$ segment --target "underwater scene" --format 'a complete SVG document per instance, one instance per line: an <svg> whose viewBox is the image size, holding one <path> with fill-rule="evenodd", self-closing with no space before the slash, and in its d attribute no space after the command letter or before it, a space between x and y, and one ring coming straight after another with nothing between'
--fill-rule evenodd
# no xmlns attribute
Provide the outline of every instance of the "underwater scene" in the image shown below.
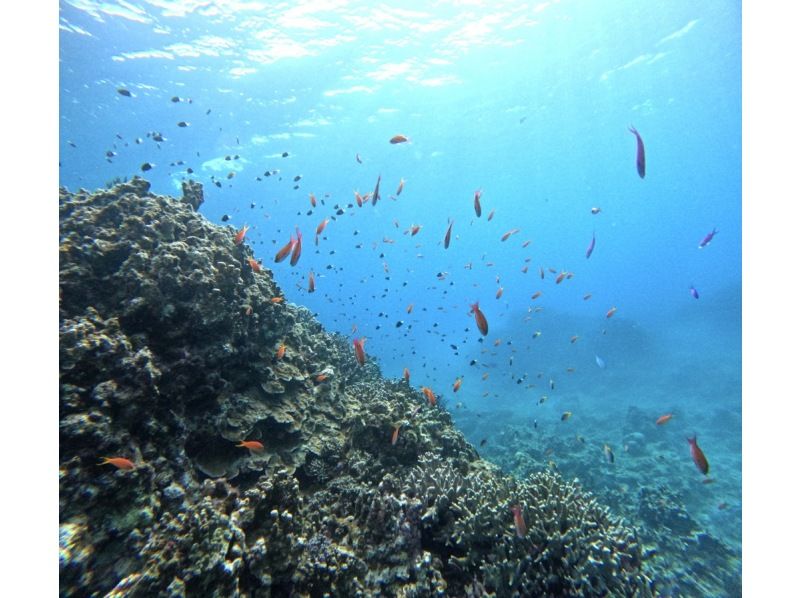
<svg viewBox="0 0 800 598"><path fill-rule="evenodd" d="M726 597L742 595L742 164L741 5L729 2L451 1L417 2L209 0L62 0L59 4L59 583L61 596L336 597L530 597L569 596Z"/></svg>

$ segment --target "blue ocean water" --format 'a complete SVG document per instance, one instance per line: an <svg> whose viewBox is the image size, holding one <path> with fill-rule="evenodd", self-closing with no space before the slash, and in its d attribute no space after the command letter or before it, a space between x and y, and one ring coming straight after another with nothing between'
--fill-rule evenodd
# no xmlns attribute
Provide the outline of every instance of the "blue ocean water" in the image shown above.
<svg viewBox="0 0 800 598"><path fill-rule="evenodd" d="M602 445L614 447L617 466L643 487L656 481L682 493L688 513L737 552L741 549L741 8L737 3L546 2L238 2L72 0L60 2L60 183L73 190L101 188L114 179L143 175L156 193L180 195L180 181L192 178L204 183L206 201L200 210L210 221L249 228L246 238L292 302L308 306L328 329L366 340L365 349L387 376L398 377L408 367L412 385L433 387L468 437L487 458L513 470L509 454L555 442L547 458L600 493L611 491L591 477L605 466ZM303 255L295 267L273 257L298 229L303 235ZM694 467L685 438L696 435L711 465L710 485ZM646 153L646 175L636 173L636 139L629 126L639 131ZM648 449L637 455L630 439L641 416ZM481 335L469 307L477 301L489 324L488 335ZM357 207L355 195L372 192L380 175L380 201ZM670 412L674 419L656 427L655 418ZM476 216L473 197L480 189L481 217ZM313 270L317 290L308 293L308 276ZM719 231L705 248L698 245L711 231ZM452 221L452 238L446 250L443 237ZM315 228L329 218L316 246ZM519 426L540 436L520 438ZM405 135L409 141L391 144L394 135Z"/></svg>

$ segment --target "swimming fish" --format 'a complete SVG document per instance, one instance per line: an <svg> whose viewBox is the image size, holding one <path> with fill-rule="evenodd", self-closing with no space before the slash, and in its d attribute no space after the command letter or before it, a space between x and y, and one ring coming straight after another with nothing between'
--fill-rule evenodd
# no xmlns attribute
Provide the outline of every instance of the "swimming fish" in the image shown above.
<svg viewBox="0 0 800 598"><path fill-rule="evenodd" d="M297 227L296 232L297 237L292 252L290 260L290 265L292 266L296 265L300 257L302 248L302 237L301 233Z"/></svg>
<svg viewBox="0 0 800 598"><path fill-rule="evenodd" d="M391 438L391 444L393 447L396 443L398 439L399 431L401 426L397 425L396 427L395 425Z"/></svg>
<svg viewBox="0 0 800 598"><path fill-rule="evenodd" d="M572 412L568 411L567 411L563 413L561 417L561 421L566 421L572 416Z"/></svg>
<svg viewBox="0 0 800 598"><path fill-rule="evenodd" d="M405 180L401 177L398 188L395 195L398 196L400 195L403 190L405 181L403 181Z"/></svg>
<svg viewBox="0 0 800 598"><path fill-rule="evenodd" d="M312 208L316 207L317 203L317 201L315 196L313 193L309 193L309 198Z"/></svg>
<svg viewBox="0 0 800 598"><path fill-rule="evenodd" d="M234 238L234 244L239 245L243 242L246 234L249 229L249 226L245 224L236 234Z"/></svg>
<svg viewBox="0 0 800 598"><path fill-rule="evenodd" d="M379 187L381 179L381 175L379 173L377 180L374 192L372 196L372 205L374 206L380 198L379 191Z"/></svg>
<svg viewBox="0 0 800 598"><path fill-rule="evenodd" d="M555 282L557 283L555 284L560 284L564 279L566 277L567 273L566 271L562 271L556 278Z"/></svg>
<svg viewBox="0 0 800 598"><path fill-rule="evenodd" d="M407 384L410 383L410 372L408 368L406 366L403 371L403 377Z"/></svg>
<svg viewBox="0 0 800 598"><path fill-rule="evenodd" d="M537 291L531 296L531 300L535 300L536 299L542 295L542 293L541 291Z"/></svg>
<svg viewBox="0 0 800 598"><path fill-rule="evenodd" d="M148 171L152 169L154 165L148 162L146 162L141 165L141 170L145 172Z"/></svg>
<svg viewBox="0 0 800 598"><path fill-rule="evenodd" d="M408 142L409 140L405 135L399 134L394 136L390 139L390 144L396 144Z"/></svg>
<svg viewBox="0 0 800 598"><path fill-rule="evenodd" d="M127 471L135 469L135 464L130 460L126 458L122 457L103 457L99 465L110 464L114 466L118 469L127 470Z"/></svg>
<svg viewBox="0 0 800 598"><path fill-rule="evenodd" d="M411 303L407 306L406 310L409 315L412 312L414 305L415 304Z"/></svg>
<svg viewBox="0 0 800 598"><path fill-rule="evenodd" d="M693 298L698 299L699 299L699 294L695 287L692 284L689 288L690 294Z"/></svg>
<svg viewBox="0 0 800 598"><path fill-rule="evenodd" d="M247 261L254 273L260 273L262 269L258 261L257 261L251 257L250 256Z"/></svg>
<svg viewBox="0 0 800 598"><path fill-rule="evenodd" d="M296 242L293 235L290 235L290 241L276 253L274 260L277 263L279 263L285 259L293 249Z"/></svg>
<svg viewBox="0 0 800 598"><path fill-rule="evenodd" d="M599 368L604 369L605 369L606 365L603 359L601 358L597 355L595 355L596 364L597 364Z"/></svg>
<svg viewBox="0 0 800 598"><path fill-rule="evenodd" d="M117 91L120 95L127 97L133 97L130 91L124 88L118 88Z"/></svg>
<svg viewBox="0 0 800 598"><path fill-rule="evenodd" d="M663 425L665 424L672 419L673 415L674 414L666 414L657 418L656 423L658 425Z"/></svg>
<svg viewBox="0 0 800 598"><path fill-rule="evenodd" d="M471 305L471 312L473 312L475 316L476 325L483 336L486 336L488 333L488 323L483 313L479 308L479 302L475 302L475 303Z"/></svg>
<svg viewBox="0 0 800 598"><path fill-rule="evenodd" d="M628 130L635 135L637 140L637 152L636 161L637 171L641 179L645 177L645 151L643 142L637 130L631 125Z"/></svg>
<svg viewBox="0 0 800 598"><path fill-rule="evenodd" d="M276 351L276 359L280 360L284 357L286 349L286 346L282 343L281 343Z"/></svg>
<svg viewBox="0 0 800 598"><path fill-rule="evenodd" d="M570 342L573 344L580 338L578 335L574 335L570 338Z"/></svg>
<svg viewBox="0 0 800 598"><path fill-rule="evenodd" d="M261 442L253 440L243 440L235 446L239 447L246 448L253 452L260 453L264 451L264 446Z"/></svg>
<svg viewBox="0 0 800 598"><path fill-rule="evenodd" d="M516 233L520 232L520 229L516 228L510 230L503 234L501 238L501 242L502 242L506 241L509 237Z"/></svg>
<svg viewBox="0 0 800 598"><path fill-rule="evenodd" d="M308 292L311 293L315 292L315 277L313 271L309 271L308 282Z"/></svg>
<svg viewBox="0 0 800 598"><path fill-rule="evenodd" d="M189 126L191 124L185 121L179 121L177 124L178 127L185 128Z"/></svg>
<svg viewBox="0 0 800 598"><path fill-rule="evenodd" d="M451 237L451 233L454 220L451 220L448 227L444 240L444 245L445 249L449 248L450 241Z"/></svg>
<svg viewBox="0 0 800 598"><path fill-rule="evenodd" d="M436 394L432 390L432 389L426 386L422 386L422 392L428 400L431 407L435 406L437 399Z"/></svg>
<svg viewBox="0 0 800 598"><path fill-rule="evenodd" d="M593 207L592 209L591 207L591 212L594 216L595 215L601 212L601 208L597 207Z"/></svg>
<svg viewBox="0 0 800 598"><path fill-rule="evenodd" d="M483 190L479 189L474 192L474 209L477 217L480 217L482 212L480 201L480 198Z"/></svg>
<svg viewBox="0 0 800 598"><path fill-rule="evenodd" d="M504 289L501 285L501 287L499 287L496 293L496 299L497 299L501 298L503 294Z"/></svg>
<svg viewBox="0 0 800 598"><path fill-rule="evenodd" d="M596 241L594 232L590 243L586 251L586 258L588 259L592 255L593 249L594 251Z"/></svg>
<svg viewBox="0 0 800 598"><path fill-rule="evenodd" d="M616 306L614 306L608 310L606 314L606 318L610 318L615 314L617 310Z"/></svg>
<svg viewBox="0 0 800 598"><path fill-rule="evenodd" d="M686 438L690 446L690 453L698 469L703 475L707 475L709 471L709 464L703 452L697 444L697 437L696 435L692 438Z"/></svg>
<svg viewBox="0 0 800 598"><path fill-rule="evenodd" d="M524 538L527 532L527 527L523 516L521 506L519 505L515 505L510 507L513 514L516 534L518 538Z"/></svg>
<svg viewBox="0 0 800 598"><path fill-rule="evenodd" d="M367 338L363 337L362 338L353 340L353 344L356 358L357 361L362 367L365 363L365 357L364 344Z"/></svg>
<svg viewBox="0 0 800 598"><path fill-rule="evenodd" d="M712 241L714 237L719 231L715 228L705 236L700 242L698 248L701 249L708 245Z"/></svg>
<svg viewBox="0 0 800 598"><path fill-rule="evenodd" d="M462 378L458 377L455 381L453 385L453 392L457 392L460 388L462 383Z"/></svg>
<svg viewBox="0 0 800 598"><path fill-rule="evenodd" d="M607 462L613 464L615 459L614 454L611 448L608 444L604 444L603 448L603 452Z"/></svg>
<svg viewBox="0 0 800 598"><path fill-rule="evenodd" d="M488 215L487 220L487 221L491 221L495 212L495 211L493 208Z"/></svg>

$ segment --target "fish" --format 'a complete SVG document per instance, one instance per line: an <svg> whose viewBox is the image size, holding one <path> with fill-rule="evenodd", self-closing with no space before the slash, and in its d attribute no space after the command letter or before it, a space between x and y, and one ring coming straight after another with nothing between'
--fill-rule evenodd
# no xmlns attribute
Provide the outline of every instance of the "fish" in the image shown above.
<svg viewBox="0 0 800 598"><path fill-rule="evenodd" d="M699 243L698 248L701 249L708 245L712 241L714 237L719 231L715 228L706 235Z"/></svg>
<svg viewBox="0 0 800 598"><path fill-rule="evenodd" d="M253 314L253 310L252 306L248 305L245 309L245 315L249 316Z"/></svg>
<svg viewBox="0 0 800 598"><path fill-rule="evenodd" d="M317 202L315 195L313 193L309 193L309 200L313 209L315 206L316 208Z"/></svg>
<svg viewBox="0 0 800 598"><path fill-rule="evenodd" d="M453 392L457 392L460 388L462 383L462 378L458 377L455 381L453 385Z"/></svg>
<svg viewBox="0 0 800 598"><path fill-rule="evenodd" d="M560 284L564 279L566 277L567 273L566 271L562 271L556 278L555 282L557 283L555 284Z"/></svg>
<svg viewBox="0 0 800 598"><path fill-rule="evenodd" d="M435 393L432 390L432 389L426 386L422 386L422 391L425 396L428 400L429 403L432 407L436 405L437 398Z"/></svg>
<svg viewBox="0 0 800 598"><path fill-rule="evenodd" d="M398 196L400 195L404 187L404 183L405 183L404 179L401 177L398 188L395 195Z"/></svg>
<svg viewBox="0 0 800 598"><path fill-rule="evenodd" d="M379 187L381 179L381 175L379 173L378 177L373 195L372 196L372 205L374 206L380 198L379 191Z"/></svg>
<svg viewBox="0 0 800 598"><path fill-rule="evenodd" d="M444 247L445 249L449 248L449 247L451 236L452 227L454 222L452 219L449 223L447 231L444 240Z"/></svg>
<svg viewBox="0 0 800 598"><path fill-rule="evenodd" d="M549 381L549 386L551 390L554 390L555 388L555 381L551 378Z"/></svg>
<svg viewBox="0 0 800 598"><path fill-rule="evenodd" d="M411 303L407 306L406 310L409 315L412 312L414 305L415 304Z"/></svg>
<svg viewBox="0 0 800 598"><path fill-rule="evenodd" d="M501 287L499 287L496 293L496 299L497 299L501 298L503 294L504 289L501 285Z"/></svg>
<svg viewBox="0 0 800 598"><path fill-rule="evenodd" d="M584 295L583 298L584 301L591 299L592 295L591 293L588 293Z"/></svg>
<svg viewBox="0 0 800 598"><path fill-rule="evenodd" d="M140 167L140 169L144 172L151 170L154 166L154 164L148 162L144 162Z"/></svg>
<svg viewBox="0 0 800 598"><path fill-rule="evenodd" d="M315 383L319 384L327 380L328 376L325 374L320 374L315 377Z"/></svg>
<svg viewBox="0 0 800 598"><path fill-rule="evenodd" d="M286 346L282 343L281 343L276 351L275 355L278 360L282 359L284 357L286 350Z"/></svg>
<svg viewBox="0 0 800 598"><path fill-rule="evenodd" d="M687 438L690 448L690 453L694 462L698 469L703 475L707 475L709 471L709 464L703 452L697 444L697 437L696 435L692 438Z"/></svg>
<svg viewBox="0 0 800 598"><path fill-rule="evenodd" d="M260 265L258 261L257 261L251 257L247 259L247 261L254 273L260 273L262 270Z"/></svg>
<svg viewBox="0 0 800 598"><path fill-rule="evenodd" d="M531 300L535 300L541 296L542 294L542 292L541 291L537 291L531 296Z"/></svg>
<svg viewBox="0 0 800 598"><path fill-rule="evenodd" d="M118 469L129 471L135 469L135 464L130 460L126 458L122 457L102 457L99 465L110 464L114 466Z"/></svg>
<svg viewBox="0 0 800 598"><path fill-rule="evenodd" d="M544 270L540 265L539 269L540 279L544 279L545 273L544 274Z"/></svg>
<svg viewBox="0 0 800 598"><path fill-rule="evenodd" d="M604 444L603 448L603 452L607 462L613 464L615 459L614 454L611 448L608 444Z"/></svg>
<svg viewBox="0 0 800 598"><path fill-rule="evenodd" d="M178 127L185 128L189 126L191 124L185 121L179 121L177 124Z"/></svg>
<svg viewBox="0 0 800 598"><path fill-rule="evenodd" d="M489 372L485 372L482 376L482 380L487 380L489 376Z"/></svg>
<svg viewBox="0 0 800 598"><path fill-rule="evenodd" d="M483 438L482 440L481 438L480 445L481 447L485 446L485 445L487 442L487 438Z"/></svg>
<svg viewBox="0 0 800 598"><path fill-rule="evenodd" d="M364 344L366 340L365 336L358 339L354 339L353 343L355 354L356 359L359 365L363 366L365 363L365 357Z"/></svg>
<svg viewBox="0 0 800 598"><path fill-rule="evenodd" d="M487 221L491 221L494 215L495 211L493 208L488 215L487 220Z"/></svg>
<svg viewBox="0 0 800 598"><path fill-rule="evenodd" d="M403 377L407 384L411 383L410 382L410 372L409 370L406 366L403 371Z"/></svg>
<svg viewBox="0 0 800 598"><path fill-rule="evenodd" d="M488 334L488 323L483 313L479 308L479 302L476 301L475 303L471 305L471 312L474 313L476 324L479 330L484 337Z"/></svg>
<svg viewBox="0 0 800 598"><path fill-rule="evenodd" d="M315 292L315 277L313 271L309 271L308 282L308 292L311 293Z"/></svg>
<svg viewBox="0 0 800 598"><path fill-rule="evenodd" d="M284 298L280 296L278 296L270 298L270 301L275 304L281 303L284 299Z"/></svg>
<svg viewBox="0 0 800 598"><path fill-rule="evenodd" d="M600 357L597 355L595 355L595 360L598 367L602 369L605 369L606 365L604 360Z"/></svg>
<svg viewBox="0 0 800 598"><path fill-rule="evenodd" d="M502 242L506 241L509 237L516 233L520 232L520 229L516 228L510 230L503 234L501 238L501 242Z"/></svg>
<svg viewBox="0 0 800 598"><path fill-rule="evenodd" d="M690 295L695 299L699 299L699 294L695 287L692 284L689 288Z"/></svg>
<svg viewBox="0 0 800 598"><path fill-rule="evenodd" d="M175 103L180 102L180 97L176 96L174 96L171 98L171 102Z"/></svg>
<svg viewBox="0 0 800 598"><path fill-rule="evenodd" d="M539 330L538 330L533 333L532 338L534 338L534 339L540 336L541 336L542 332Z"/></svg>
<svg viewBox="0 0 800 598"><path fill-rule="evenodd" d="M572 416L572 412L568 411L565 411L561 416L561 421L566 421Z"/></svg>
<svg viewBox="0 0 800 598"><path fill-rule="evenodd" d="M527 532L527 527L523 515L522 510L520 505L514 505L510 507L513 514L515 530L518 538L524 538Z"/></svg>
<svg viewBox="0 0 800 598"><path fill-rule="evenodd" d="M236 234L234 238L234 244L239 245L243 242L246 234L249 229L249 226L245 224Z"/></svg>
<svg viewBox="0 0 800 598"><path fill-rule="evenodd" d="M362 207L364 200L362 196L356 191L354 191L355 198L357 203L358 207Z"/></svg>
<svg viewBox="0 0 800 598"><path fill-rule="evenodd" d="M356 159L357 163L361 164L363 163L359 153L356 154Z"/></svg>
<svg viewBox="0 0 800 598"><path fill-rule="evenodd" d="M290 261L290 266L295 266L299 260L301 254L302 246L302 237L301 233L296 226L296 234L297 236L296 241L292 250Z"/></svg>
<svg viewBox="0 0 800 598"><path fill-rule="evenodd" d="M316 235L319 236L324 231L328 224L330 220L326 218L321 222L319 223L316 229Z"/></svg>
<svg viewBox="0 0 800 598"><path fill-rule="evenodd" d="M125 88L117 88L117 92L121 95L127 97L133 97L131 92Z"/></svg>
<svg viewBox="0 0 800 598"><path fill-rule="evenodd" d="M238 444L236 445L237 447L246 448L253 452L260 453L264 451L264 446L261 442L253 440L243 440Z"/></svg>
<svg viewBox="0 0 800 598"><path fill-rule="evenodd" d="M578 335L574 335L570 338L570 342L573 344L580 338Z"/></svg>
<svg viewBox="0 0 800 598"><path fill-rule="evenodd" d="M399 431L401 426L399 425L398 425L394 427L393 432L391 438L391 445L394 446L397 442L399 434Z"/></svg>
<svg viewBox="0 0 800 598"><path fill-rule="evenodd" d="M587 260L591 256L593 251L594 251L596 240L594 232L590 243L586 251L586 256Z"/></svg>
<svg viewBox="0 0 800 598"><path fill-rule="evenodd" d="M636 136L637 142L637 150L636 161L637 171L642 180L645 176L645 150L643 142L640 135L633 125L629 126L629 131Z"/></svg>
<svg viewBox="0 0 800 598"><path fill-rule="evenodd" d="M422 225L418 225L414 224L406 231L405 232L406 234L410 233L411 236L415 236L420 230Z"/></svg>
<svg viewBox="0 0 800 598"><path fill-rule="evenodd" d="M474 192L474 209L477 217L480 218L482 212L481 207L480 200L483 190L479 189Z"/></svg>
<svg viewBox="0 0 800 598"><path fill-rule="evenodd" d="M658 425L663 425L665 424L673 418L673 414L666 414L657 418L656 423Z"/></svg>
<svg viewBox="0 0 800 598"><path fill-rule="evenodd" d="M522 247L523 248L525 248L529 246L531 242L531 240L527 240L523 242Z"/></svg>
<svg viewBox="0 0 800 598"><path fill-rule="evenodd" d="M595 215L601 212L601 208L597 207L593 207L591 208L591 212L594 216Z"/></svg>
<svg viewBox="0 0 800 598"><path fill-rule="evenodd" d="M275 263L279 263L285 259L293 249L296 242L293 235L290 235L290 241L283 247L277 252L274 259Z"/></svg>
<svg viewBox="0 0 800 598"><path fill-rule="evenodd" d="M610 318L615 314L617 310L616 306L614 306L608 310L606 314L606 318Z"/></svg>
<svg viewBox="0 0 800 598"><path fill-rule="evenodd" d="M409 140L405 135L399 134L394 136L388 141L392 144L396 144L408 142Z"/></svg>

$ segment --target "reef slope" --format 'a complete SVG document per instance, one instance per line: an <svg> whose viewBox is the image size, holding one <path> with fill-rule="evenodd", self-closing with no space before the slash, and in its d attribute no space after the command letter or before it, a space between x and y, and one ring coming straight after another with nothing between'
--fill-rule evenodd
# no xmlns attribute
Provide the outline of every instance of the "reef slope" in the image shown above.
<svg viewBox="0 0 800 598"><path fill-rule="evenodd" d="M383 378L374 360L359 367L346 337L326 333L308 310L286 302L267 268L256 274L246 260L253 255L246 243L235 245L233 228L213 225L195 211L203 201L199 185L186 186L183 200L150 194L147 181L138 178L97 193L60 191L60 589L63 596L652 596L654 588L643 571L642 552L635 533L577 484L545 471L518 481L480 459L442 408L429 405L422 394L402 381ZM99 464L101 457L126 457L135 463L132 471ZM261 441L263 453L235 446L243 439ZM520 504L526 529L517 528L510 507ZM396 445L390 438L399 424Z"/></svg>

